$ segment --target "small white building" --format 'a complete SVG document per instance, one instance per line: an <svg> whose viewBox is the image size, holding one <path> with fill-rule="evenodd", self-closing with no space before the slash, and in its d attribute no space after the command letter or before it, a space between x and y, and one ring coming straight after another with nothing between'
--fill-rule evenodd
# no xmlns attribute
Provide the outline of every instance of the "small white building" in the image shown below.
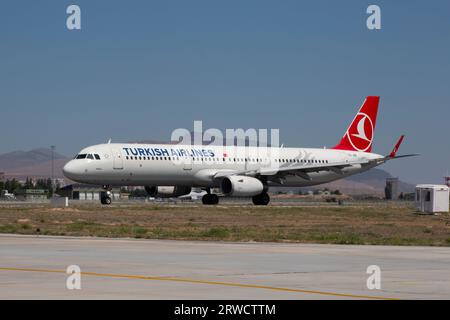
<svg viewBox="0 0 450 320"><path fill-rule="evenodd" d="M422 212L432 213L441 212L449 212L449 186L444 185L421 184L416 186L416 197L415 195L416 205L417 209Z"/></svg>

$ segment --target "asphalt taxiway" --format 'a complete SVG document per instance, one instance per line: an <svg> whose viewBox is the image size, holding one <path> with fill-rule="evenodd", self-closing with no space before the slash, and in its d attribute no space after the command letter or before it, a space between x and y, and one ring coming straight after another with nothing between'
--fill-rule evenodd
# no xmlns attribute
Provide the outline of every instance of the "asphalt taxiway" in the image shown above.
<svg viewBox="0 0 450 320"><path fill-rule="evenodd" d="M392 299L450 299L450 248L430 247L361 246L267 243L240 243L149 240L0 235L0 299ZM68 290L65 285L68 276L65 272L69 265L78 265L81 269L81 290ZM381 271L381 289L368 290L367 285L367 268L372 265L379 266Z"/></svg>

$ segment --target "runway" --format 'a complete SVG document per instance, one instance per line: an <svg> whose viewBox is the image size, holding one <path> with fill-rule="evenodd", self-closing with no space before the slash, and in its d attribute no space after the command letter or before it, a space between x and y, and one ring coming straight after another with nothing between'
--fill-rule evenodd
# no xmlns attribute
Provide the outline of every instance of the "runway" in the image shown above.
<svg viewBox="0 0 450 320"><path fill-rule="evenodd" d="M0 299L450 299L450 248L427 247L357 246L272 243L240 243L149 240L0 235ZM64 272L69 265L78 265L81 269L81 290L68 290L65 285L68 275ZM378 265L381 270L381 290L368 290L366 283L369 276L366 272L368 265Z"/></svg>

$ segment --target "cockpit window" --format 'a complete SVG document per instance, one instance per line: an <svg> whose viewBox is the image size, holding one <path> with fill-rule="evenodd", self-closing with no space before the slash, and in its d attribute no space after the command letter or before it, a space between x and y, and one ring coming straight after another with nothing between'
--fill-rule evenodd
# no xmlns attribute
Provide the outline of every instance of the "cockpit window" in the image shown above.
<svg viewBox="0 0 450 320"><path fill-rule="evenodd" d="M79 154L75 156L75 159L88 159L95 160L93 159L99 160L101 159L99 155L97 154Z"/></svg>

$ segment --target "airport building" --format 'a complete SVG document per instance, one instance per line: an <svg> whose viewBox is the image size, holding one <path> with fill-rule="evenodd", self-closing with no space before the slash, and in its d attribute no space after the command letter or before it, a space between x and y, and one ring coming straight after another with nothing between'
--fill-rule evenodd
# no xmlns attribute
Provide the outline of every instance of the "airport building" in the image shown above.
<svg viewBox="0 0 450 320"><path fill-rule="evenodd" d="M58 190L57 194L63 197L67 197L70 199L77 200L100 201L101 195L105 190L100 186L91 185L83 184L71 184L64 187ZM111 191L111 196L112 200L116 200L121 199L120 188L113 188Z"/></svg>
<svg viewBox="0 0 450 320"><path fill-rule="evenodd" d="M47 190L41 189L22 189L24 190L19 190L15 192L16 199L22 201L36 201L34 202L46 201L48 197L48 193Z"/></svg>
<svg viewBox="0 0 450 320"><path fill-rule="evenodd" d="M443 185L421 184L416 186L416 206L419 211L425 213L449 212L449 186Z"/></svg>

